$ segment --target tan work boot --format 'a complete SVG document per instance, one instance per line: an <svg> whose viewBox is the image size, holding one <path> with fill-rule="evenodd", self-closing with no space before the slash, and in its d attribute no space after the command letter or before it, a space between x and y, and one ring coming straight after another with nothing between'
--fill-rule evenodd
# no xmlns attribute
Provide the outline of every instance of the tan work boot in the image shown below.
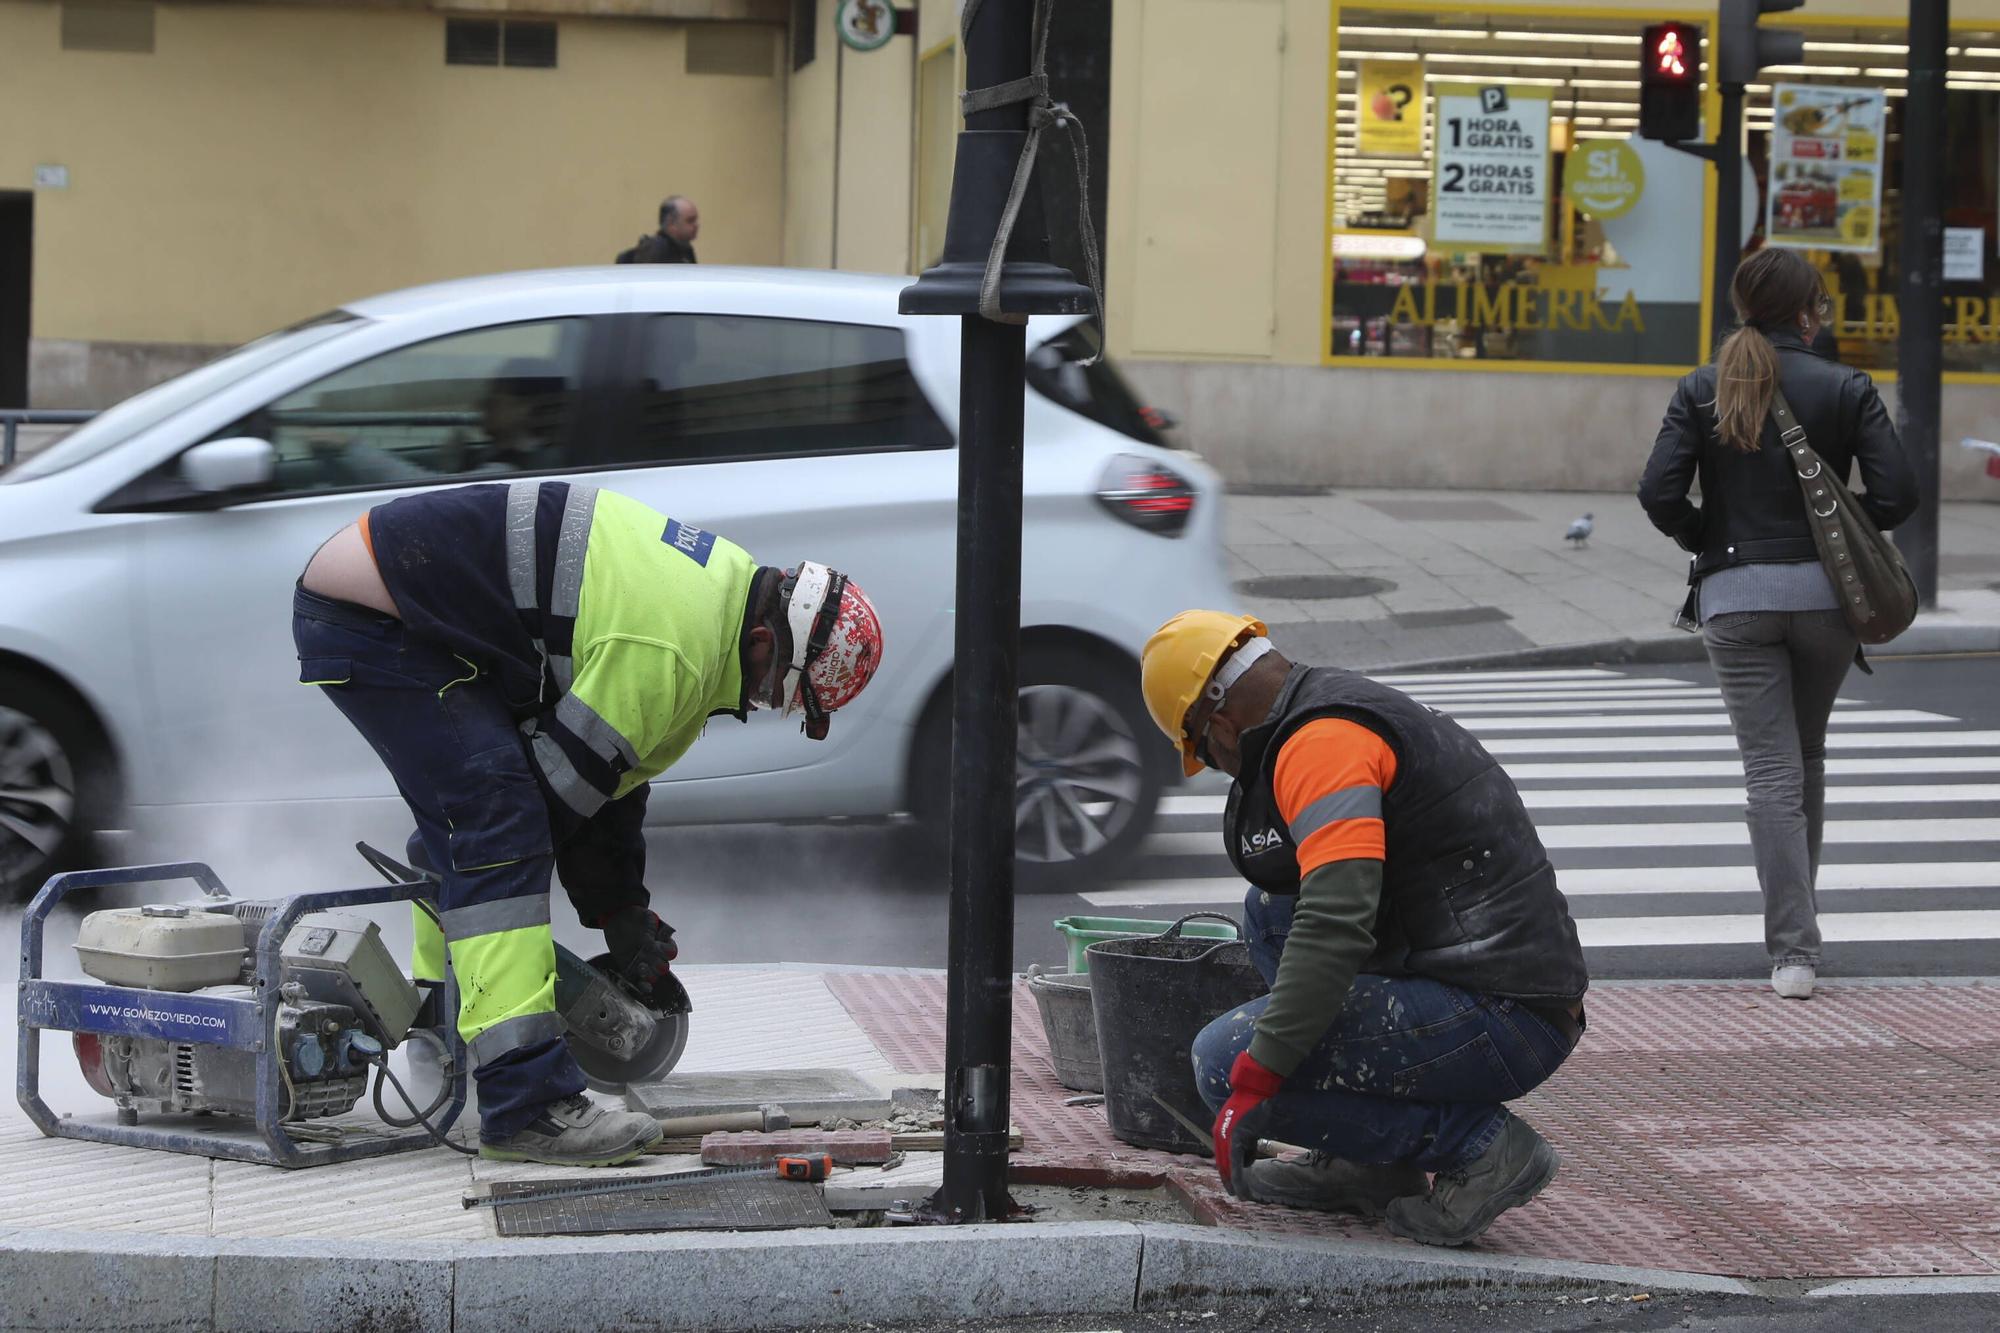
<svg viewBox="0 0 2000 1333"><path fill-rule="evenodd" d="M481 1143L480 1156L499 1161L529 1161L555 1165L595 1167L618 1165L637 1157L662 1137L661 1127L653 1117L636 1112L608 1110L579 1093L548 1105L533 1121L506 1139Z"/></svg>
<svg viewBox="0 0 2000 1333"><path fill-rule="evenodd" d="M1386 1210L1387 1225L1393 1233L1429 1245L1458 1246L1479 1236L1501 1212L1528 1202L1552 1181L1560 1161L1552 1147L1526 1122L1509 1113L1501 1131L1481 1156L1459 1171L1439 1171L1427 1196L1396 1199Z"/></svg>
<svg viewBox="0 0 2000 1333"><path fill-rule="evenodd" d="M1379 1218L1392 1200L1409 1196L1422 1196L1430 1185L1424 1170L1408 1162L1377 1165L1355 1162L1322 1152L1312 1152L1302 1158L1257 1160L1248 1167L1249 1196L1256 1201L1327 1212L1347 1212Z"/></svg>

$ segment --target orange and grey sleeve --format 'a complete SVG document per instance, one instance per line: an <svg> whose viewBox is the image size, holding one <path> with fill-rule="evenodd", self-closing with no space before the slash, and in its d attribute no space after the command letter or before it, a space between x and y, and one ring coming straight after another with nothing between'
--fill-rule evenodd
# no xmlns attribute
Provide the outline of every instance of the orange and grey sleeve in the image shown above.
<svg viewBox="0 0 2000 1333"><path fill-rule="evenodd" d="M1276 763L1275 784L1279 806L1296 844L1301 884L1271 997L1257 1021L1249 1054L1275 1072L1288 1077L1310 1054L1341 1011L1356 976L1374 948L1373 926L1382 893L1384 848L1383 797L1395 777L1395 755L1380 736L1358 723L1320 718L1288 737Z"/></svg>
<svg viewBox="0 0 2000 1333"><path fill-rule="evenodd" d="M1302 878L1323 865L1346 859L1384 859L1383 797L1395 779L1397 757L1381 736L1363 725L1346 719L1324 718L1309 723L1287 739L1279 755L1274 775L1276 800L1297 849L1298 868Z"/></svg>

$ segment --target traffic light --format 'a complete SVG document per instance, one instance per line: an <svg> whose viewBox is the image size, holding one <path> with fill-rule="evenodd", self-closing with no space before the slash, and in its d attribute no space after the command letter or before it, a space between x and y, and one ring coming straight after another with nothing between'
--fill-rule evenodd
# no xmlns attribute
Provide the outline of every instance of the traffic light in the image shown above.
<svg viewBox="0 0 2000 1333"><path fill-rule="evenodd" d="M1665 22L1647 26L1643 31L1641 60L1640 137L1648 139L1673 141L1694 139L1700 132L1701 27L1681 22Z"/></svg>
<svg viewBox="0 0 2000 1333"><path fill-rule="evenodd" d="M1799 8L1805 0L1720 0L1718 18L1719 53L1716 61L1722 85L1740 87L1752 82L1758 71L1768 66L1798 64L1804 57L1804 34L1798 30L1760 29L1758 15Z"/></svg>

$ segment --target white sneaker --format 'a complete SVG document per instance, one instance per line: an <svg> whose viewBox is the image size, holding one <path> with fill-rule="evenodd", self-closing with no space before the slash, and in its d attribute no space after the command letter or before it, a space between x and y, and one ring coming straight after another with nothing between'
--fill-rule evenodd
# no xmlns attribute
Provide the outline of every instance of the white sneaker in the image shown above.
<svg viewBox="0 0 2000 1333"><path fill-rule="evenodd" d="M1772 986L1777 995L1784 998L1799 999L1809 999L1813 996L1816 978L1816 968L1810 964L1793 964L1774 967L1772 974Z"/></svg>

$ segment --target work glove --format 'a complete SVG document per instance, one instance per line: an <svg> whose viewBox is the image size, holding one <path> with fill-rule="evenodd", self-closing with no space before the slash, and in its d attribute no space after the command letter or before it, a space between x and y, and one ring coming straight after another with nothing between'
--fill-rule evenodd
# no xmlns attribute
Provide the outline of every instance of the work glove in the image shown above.
<svg viewBox="0 0 2000 1333"><path fill-rule="evenodd" d="M666 976L678 950L673 940L674 930L644 906L628 906L600 919L599 926L605 937L609 959L619 974L643 991L650 990L660 978Z"/></svg>
<svg viewBox="0 0 2000 1333"><path fill-rule="evenodd" d="M1236 1057L1229 1075L1231 1095L1217 1114L1212 1132L1215 1161L1223 1185L1237 1198L1248 1200L1248 1168L1256 1153L1261 1130L1270 1117L1267 1101L1279 1091L1284 1079L1252 1057L1246 1049Z"/></svg>

